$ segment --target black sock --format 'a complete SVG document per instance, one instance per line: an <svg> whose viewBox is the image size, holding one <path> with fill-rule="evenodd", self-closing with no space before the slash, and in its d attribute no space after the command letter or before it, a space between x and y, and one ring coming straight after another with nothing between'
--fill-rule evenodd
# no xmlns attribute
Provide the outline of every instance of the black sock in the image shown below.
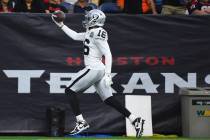
<svg viewBox="0 0 210 140"><path fill-rule="evenodd" d="M77 94L77 93L68 88L67 89L66 87L65 92L70 98L70 105L72 109L74 114L76 115L74 116L77 116L81 114L79 103L79 101L76 94Z"/></svg>
<svg viewBox="0 0 210 140"><path fill-rule="evenodd" d="M107 98L104 102L108 105L114 108L126 117L128 118L131 114L130 111L120 104L114 97L115 96L110 96L112 97Z"/></svg>

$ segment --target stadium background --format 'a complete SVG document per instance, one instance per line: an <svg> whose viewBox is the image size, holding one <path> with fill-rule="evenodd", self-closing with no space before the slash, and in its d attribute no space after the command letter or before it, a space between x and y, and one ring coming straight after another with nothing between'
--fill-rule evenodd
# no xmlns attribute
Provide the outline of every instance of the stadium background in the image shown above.
<svg viewBox="0 0 210 140"><path fill-rule="evenodd" d="M188 82L188 73L196 73L196 81L190 81L197 86L208 86L209 64L209 26L210 16L170 16L151 16L115 15L109 15L107 19L107 23L105 27L109 34L109 41L114 59L113 73L118 73L113 79L114 83L113 88L117 92L116 95L119 100L124 103L124 94L140 95L145 94L152 96L153 129L154 133L169 134L181 134L181 129L180 98L178 94L178 88L176 85L173 92L166 93L166 78L162 73L175 73ZM35 14L17 14L9 15L5 14L0 16L0 35L1 48L0 55L1 70L0 75L0 87L1 91L0 98L0 133L16 133L20 132L33 133L42 132L46 131L46 108L53 105L57 105L66 108L67 113L66 118L66 130L74 127L74 118L68 105L68 99L63 93L50 93L50 89L49 84L45 81L49 81L53 73L74 73L83 67L82 62L82 54L83 48L81 42L75 42L69 38L53 24L49 15ZM125 122L123 117L117 112L102 103L96 94L86 94L80 95L82 110L92 126L89 130L90 133L102 133L125 134ZM134 73L148 73L154 84L160 85L157 89L157 93L150 92L143 89L136 89L129 92L121 85L126 85ZM13 72L17 70L25 70L30 71L37 70L43 70L39 77L31 80L30 92L26 93L18 92L18 80L14 77L9 79L9 70ZM68 14L67 18L65 23L74 30L81 31L85 30L81 27L82 15L76 15ZM26 71L23 71L22 75L26 76ZM137 84L142 84L141 78ZM63 79L69 81L69 77Z"/></svg>

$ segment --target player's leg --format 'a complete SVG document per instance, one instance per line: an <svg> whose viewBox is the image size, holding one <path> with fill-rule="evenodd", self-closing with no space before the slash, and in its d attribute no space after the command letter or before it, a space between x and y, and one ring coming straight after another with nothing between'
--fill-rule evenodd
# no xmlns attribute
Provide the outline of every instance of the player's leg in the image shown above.
<svg viewBox="0 0 210 140"><path fill-rule="evenodd" d="M112 92L111 87L109 87L105 86L104 80L103 79L101 80L94 85L95 87L97 92L103 101L108 105L114 108L115 109L127 118L128 118L135 128L136 132L136 136L139 137L141 136L143 132L144 120L142 118L138 117L137 117L131 113L128 109L121 105L122 104L118 102L112 94Z"/></svg>
<svg viewBox="0 0 210 140"><path fill-rule="evenodd" d="M71 80L70 86L67 87L65 91L65 92L70 98L70 105L74 114L76 117L77 123L76 121L76 126L74 129L70 134L73 135L77 134L83 131L88 128L89 128L89 126L88 124L83 117L83 116L80 110L79 101L76 94L81 92L88 88L101 78L104 75L102 75L97 71L88 69L84 69L78 73L73 80Z"/></svg>
<svg viewBox="0 0 210 140"><path fill-rule="evenodd" d="M79 101L76 94L75 90L76 89L72 90L72 85L73 87L75 83L80 80L91 70L88 69L84 69L80 71L79 71L76 75L70 82L69 86L65 89L65 93L69 96L70 101L70 105L72 109L73 113L76 117L77 121L82 120L84 120L81 114L80 108L79 105ZM79 90L78 88L77 90Z"/></svg>
<svg viewBox="0 0 210 140"><path fill-rule="evenodd" d="M65 89L65 92L69 98L70 102L69 102L72 109L74 116L75 114L76 120L76 125L74 129L70 133L70 135L74 135L80 132L85 130L85 129L89 128L89 125L88 124L83 117L83 116L80 110L79 101L76 94L77 94L76 90L77 91L81 90L77 88L78 89L72 89L73 86L86 75L88 74L90 70L88 69L84 69L80 71L76 74L76 76L69 82L71 82L69 86ZM79 127L81 125L84 127Z"/></svg>
<svg viewBox="0 0 210 140"><path fill-rule="evenodd" d="M74 129L72 129L74 130L70 132L70 135L74 135L79 133L89 128L89 124L87 123L83 117L83 116L80 110L79 101L76 94L77 94L76 92L69 88L65 88L67 89L65 90L69 97L70 101L70 105L74 114L76 118L76 125Z"/></svg>

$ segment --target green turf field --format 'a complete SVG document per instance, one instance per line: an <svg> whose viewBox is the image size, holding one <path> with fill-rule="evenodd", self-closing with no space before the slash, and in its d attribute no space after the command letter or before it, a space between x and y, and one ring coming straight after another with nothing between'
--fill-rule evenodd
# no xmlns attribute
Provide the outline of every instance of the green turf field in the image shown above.
<svg viewBox="0 0 210 140"><path fill-rule="evenodd" d="M138 138L128 137L119 137L103 138L96 138L92 137L84 138L78 138L62 137L47 137L41 136L43 137L33 136L0 136L0 140L134 140ZM210 140L210 138L189 138L173 137L143 137L138 139L143 140Z"/></svg>

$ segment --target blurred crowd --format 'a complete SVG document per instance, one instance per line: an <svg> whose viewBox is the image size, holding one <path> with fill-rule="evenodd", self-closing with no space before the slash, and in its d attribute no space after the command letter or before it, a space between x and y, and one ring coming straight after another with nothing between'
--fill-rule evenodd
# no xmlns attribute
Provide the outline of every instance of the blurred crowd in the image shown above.
<svg viewBox="0 0 210 140"><path fill-rule="evenodd" d="M203 15L210 14L210 0L0 0L0 13L24 12L35 13L51 13L57 10L60 10L66 13L83 13L90 10L95 9L99 9L106 13L117 13L140 14L152 14L157 15L155 14L171 15L190 14Z"/></svg>

